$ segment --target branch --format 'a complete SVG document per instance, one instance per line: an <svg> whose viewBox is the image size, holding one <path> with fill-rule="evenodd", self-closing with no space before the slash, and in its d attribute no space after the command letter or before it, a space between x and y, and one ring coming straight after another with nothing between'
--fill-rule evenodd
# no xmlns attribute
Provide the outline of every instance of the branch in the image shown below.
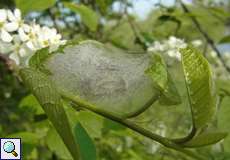
<svg viewBox="0 0 230 160"><path fill-rule="evenodd" d="M227 66L220 52L215 45L213 40L211 38L202 28L200 24L197 19L193 16L190 16L190 17L194 24L197 28L199 31L203 36L206 40L207 42L211 47L217 54L218 57L222 63L225 69L230 73L230 67ZM188 14L192 13L190 11L182 1L181 0L179 1L185 13L190 13Z"/></svg>
<svg viewBox="0 0 230 160"><path fill-rule="evenodd" d="M158 93L157 95L155 95L141 107L139 107L141 108L137 110L128 114L125 114L123 117L122 115L123 119L128 118L132 118L137 116L141 114L145 111L150 107L151 107L153 103L157 101L159 97Z"/></svg>
<svg viewBox="0 0 230 160"><path fill-rule="evenodd" d="M190 157L194 158L198 160L205 160L207 159L203 157L199 155L198 155L193 152L189 150L185 149L179 145L175 143L169 139L153 133L146 129L141 127L134 123L129 120L123 118L119 116L114 113L105 111L98 108L93 105L82 100L78 97L68 93L62 91L60 94L61 94L63 98L67 99L75 103L78 106L73 106L74 108L79 109L79 107L85 108L86 109L90 111L100 115L104 117L119 123L138 133L155 141L161 144L166 147L170 148L185 154Z"/></svg>
<svg viewBox="0 0 230 160"><path fill-rule="evenodd" d="M126 5L124 11L124 13L126 16L131 29L132 29L134 35L136 39L136 43L140 44L142 47L142 48L146 50L147 48L147 47L143 39L140 35L139 30L138 32L137 27L131 18L128 12L128 2L127 0Z"/></svg>

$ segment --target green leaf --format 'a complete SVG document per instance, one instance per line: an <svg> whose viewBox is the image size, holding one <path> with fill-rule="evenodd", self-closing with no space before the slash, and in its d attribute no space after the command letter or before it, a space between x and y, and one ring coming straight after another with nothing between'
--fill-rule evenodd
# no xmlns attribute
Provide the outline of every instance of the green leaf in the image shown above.
<svg viewBox="0 0 230 160"><path fill-rule="evenodd" d="M181 99L176 87L169 73L168 73L166 64L161 56L157 54L153 54L153 57L150 57L154 60L153 61L151 65L145 72L146 74L150 76L154 83L154 84L158 90L159 89L162 93L161 96L159 100L160 104L165 105L175 105L181 103Z"/></svg>
<svg viewBox="0 0 230 160"><path fill-rule="evenodd" d="M49 56L50 55L49 52L49 48L44 48L39 50L30 58L29 62L29 66L34 68L38 68Z"/></svg>
<svg viewBox="0 0 230 160"><path fill-rule="evenodd" d="M168 77L167 68L165 63L163 59L160 55L156 54L153 54L153 58L152 56L153 61L151 65L145 72L148 76L149 75L158 89L163 91L166 87L168 82Z"/></svg>
<svg viewBox="0 0 230 160"><path fill-rule="evenodd" d="M30 132L16 132L18 133L14 133L7 136L7 138L21 138L21 139L23 143L32 144L38 144L39 140L39 138L37 134Z"/></svg>
<svg viewBox="0 0 230 160"><path fill-rule="evenodd" d="M230 43L230 35L223 37L220 41L219 43L221 44L224 43Z"/></svg>
<svg viewBox="0 0 230 160"><path fill-rule="evenodd" d="M181 97L179 93L173 80L172 79L170 74L168 72L168 83L163 93L159 99L159 103L162 105L176 105L181 103L182 102Z"/></svg>
<svg viewBox="0 0 230 160"><path fill-rule="evenodd" d="M225 138L228 134L229 133L221 132L217 132L215 133L206 133L199 135L195 137L191 140L183 144L183 146L188 147L200 147L208 145L214 144Z"/></svg>
<svg viewBox="0 0 230 160"><path fill-rule="evenodd" d="M99 20L99 18L97 14L90 8L82 4L75 4L67 2L64 2L64 6L68 8L74 12L78 14L80 14L82 22L87 26L90 30L95 32L97 29L98 24Z"/></svg>
<svg viewBox="0 0 230 160"><path fill-rule="evenodd" d="M72 159L72 158L65 145L61 139L61 138L53 127L51 128L50 128L45 138L45 141L49 149L57 155L60 159L64 160L68 160Z"/></svg>
<svg viewBox="0 0 230 160"><path fill-rule="evenodd" d="M42 11L51 7L56 3L56 0L15 0L16 6L18 8L22 11L23 14L26 14L32 11Z"/></svg>
<svg viewBox="0 0 230 160"><path fill-rule="evenodd" d="M225 18L229 18L230 17L230 13L228 11L221 7L219 7L215 6L217 7L213 6L211 7L207 7L207 8L209 11L210 13L210 11L216 15L217 15L219 19L219 17Z"/></svg>
<svg viewBox="0 0 230 160"><path fill-rule="evenodd" d="M105 14L107 10L107 9L109 6L109 4L110 6L113 1L111 0L105 0L107 1L103 0L96 0L96 2L98 5L102 13Z"/></svg>
<svg viewBox="0 0 230 160"><path fill-rule="evenodd" d="M20 101L19 108L23 108L28 107L37 114L43 114L44 112L44 111L39 103L35 97L31 94L25 97Z"/></svg>
<svg viewBox="0 0 230 160"><path fill-rule="evenodd" d="M30 58L29 62L29 66L33 68L35 68L43 72L43 73L50 74L52 74L44 67L44 63L49 56L50 58L51 54L49 52L49 48L44 48L39 50Z"/></svg>
<svg viewBox="0 0 230 160"><path fill-rule="evenodd" d="M21 68L20 73L21 77L26 86L30 89L41 105L46 113L48 117L61 137L67 147L75 160L79 160L79 151L70 126L64 109L62 104L61 97L52 83L45 74L35 69L29 68Z"/></svg>
<svg viewBox="0 0 230 160"><path fill-rule="evenodd" d="M80 153L81 153L82 160L96 160L96 149L92 139L91 139L86 131L82 126L80 123L77 123L74 130L75 130L75 137L77 138L80 149Z"/></svg>
<svg viewBox="0 0 230 160"><path fill-rule="evenodd" d="M158 17L158 21L159 20L163 22L170 21L180 24L181 24L181 21L176 18L175 16L167 15L160 15L162 16Z"/></svg>
<svg viewBox="0 0 230 160"><path fill-rule="evenodd" d="M91 136L89 137L96 138L101 138L102 134L101 131L102 133L103 123L103 118L94 113L85 111L80 111L78 115L78 119L81 124L89 134Z"/></svg>
<svg viewBox="0 0 230 160"><path fill-rule="evenodd" d="M111 130L120 131L121 130L125 130L126 128L122 125L116 122L109 119L107 119L105 118L103 122L103 129L106 133L107 132Z"/></svg>
<svg viewBox="0 0 230 160"><path fill-rule="evenodd" d="M21 138L23 148L22 146L22 153L24 158L27 159L32 159L30 158L29 158L36 147L37 146L39 145L39 138L40 138L36 133L28 132L16 132L18 133L14 133L7 136L7 138Z"/></svg>
<svg viewBox="0 0 230 160"><path fill-rule="evenodd" d="M189 47L180 50L180 51L182 55L182 63L185 79L189 101L192 113L193 123L193 125L195 129L199 129L206 126L206 125L212 121L214 115L216 110L216 106L214 92L214 83L213 83L211 71L208 62L202 55L199 51L194 48L190 46L187 46Z"/></svg>

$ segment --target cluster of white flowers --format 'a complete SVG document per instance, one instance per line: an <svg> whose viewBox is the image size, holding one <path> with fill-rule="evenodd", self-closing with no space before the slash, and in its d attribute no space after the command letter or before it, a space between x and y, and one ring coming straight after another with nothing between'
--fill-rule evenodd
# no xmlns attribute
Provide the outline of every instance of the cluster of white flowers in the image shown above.
<svg viewBox="0 0 230 160"><path fill-rule="evenodd" d="M8 54L10 59L14 60L17 65L23 65L27 64L30 57L38 50L42 48L49 47L50 52L54 51L61 45L65 44L67 42L64 40L62 40L62 35L58 34L56 29L55 28L43 27L38 24L37 25L34 21L32 24L28 24L24 23L24 21L21 16L21 13L19 9L15 9L14 11L4 9L0 9L0 53L3 54Z"/></svg>
<svg viewBox="0 0 230 160"><path fill-rule="evenodd" d="M227 72L224 66L223 67L223 62L221 62L217 55L218 54L214 51L212 51L211 50L210 55L212 59L211 60L209 56L209 58L211 62L212 68L214 72L214 78L216 78L224 80L228 80L230 79L230 75ZM230 52L224 52L223 54L222 52L223 59L226 65L230 67Z"/></svg>
<svg viewBox="0 0 230 160"><path fill-rule="evenodd" d="M177 38L173 36L172 35L169 39L161 41L155 41L148 49L148 51L152 52L161 53L166 55L170 57L180 61L181 60L181 56L179 52L180 47L181 48L185 48L187 45L188 44L184 42L184 40ZM200 46L202 43L202 41L198 40L196 40L191 43L195 46Z"/></svg>

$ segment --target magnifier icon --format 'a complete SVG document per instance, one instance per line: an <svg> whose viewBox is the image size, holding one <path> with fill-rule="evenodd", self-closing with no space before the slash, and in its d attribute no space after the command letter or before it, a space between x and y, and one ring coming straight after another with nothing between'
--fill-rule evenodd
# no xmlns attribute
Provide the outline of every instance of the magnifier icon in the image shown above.
<svg viewBox="0 0 230 160"><path fill-rule="evenodd" d="M8 141L4 143L3 148L3 149L5 152L13 154L16 158L18 155L15 150L15 146L13 142L9 141Z"/></svg>

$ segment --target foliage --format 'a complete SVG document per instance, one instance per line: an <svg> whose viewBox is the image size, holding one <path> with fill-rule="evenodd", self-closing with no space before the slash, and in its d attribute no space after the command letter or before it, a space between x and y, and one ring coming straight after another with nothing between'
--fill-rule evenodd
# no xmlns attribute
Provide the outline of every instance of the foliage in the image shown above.
<svg viewBox="0 0 230 160"><path fill-rule="evenodd" d="M76 41L62 46L55 52L49 52L48 48L38 50L30 60L26 69L19 68L4 55L0 54L0 137L21 137L23 144L23 159L76 159L80 156L82 160L115 160L119 159L142 160L162 159L169 160L176 159L180 160L201 159L227 160L230 156L230 138L226 137L229 132L229 115L230 93L229 74L225 69L217 54L211 48L208 40L200 32L191 20L191 16L197 19L201 27L208 35L220 51L224 53L227 49L219 48L223 45L229 46L229 2L225 1L194 1L192 5L186 4L191 12L185 14L178 0L172 7L160 3L145 20L140 20L130 11L134 6L132 1L110 0L81 1L63 0L12 0L8 1L0 1L1 8L20 8L28 25L34 18L38 24L55 27L67 40ZM224 62L228 63L228 53L223 54ZM161 50L149 51L152 45ZM194 45L196 40L202 41L200 45ZM119 11L115 11L114 6L120 6ZM86 39L92 39L95 41L81 41ZM162 49L156 44L161 44L164 48ZM174 37L178 37L176 43ZM154 141L160 142L161 146ZM148 53L145 47L149 48ZM180 40L180 45L176 44ZM164 46L164 42L169 46Z"/></svg>
<svg viewBox="0 0 230 160"><path fill-rule="evenodd" d="M30 1L24 0L15 0L15 3L17 7L21 10L23 14L27 14L28 12L35 11L42 11L53 6L55 4L56 0L38 0L40 1L34 0L28 0Z"/></svg>

